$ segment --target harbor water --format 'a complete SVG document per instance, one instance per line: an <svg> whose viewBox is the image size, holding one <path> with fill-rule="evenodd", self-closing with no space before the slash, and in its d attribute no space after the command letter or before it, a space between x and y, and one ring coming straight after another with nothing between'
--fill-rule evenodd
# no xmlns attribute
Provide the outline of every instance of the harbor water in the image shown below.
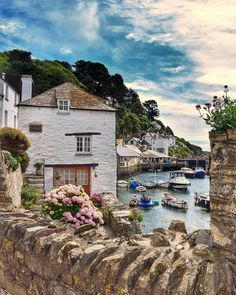
<svg viewBox="0 0 236 295"><path fill-rule="evenodd" d="M150 209L139 209L142 211L144 218L144 222L142 222L143 228L143 232L151 232L153 228L160 227L167 228L173 219L179 219L184 221L186 226L187 232L191 232L198 229L209 229L210 215L207 211L202 208L194 206L194 193L197 192L203 192L201 193L209 192L209 176L204 179L190 179L191 184L187 191L175 190L170 190L162 188L148 189L146 190L145 194L149 194L152 198L153 201L158 200L160 204L159 206L155 206ZM188 210L185 211L168 207L162 206L161 204L161 200L164 192L169 192L169 194L177 197L177 198L185 200L188 204ZM169 176L170 172L148 172L146 173L141 173L133 178L136 180L145 181L165 180L169 180ZM135 195L139 198L141 194L126 188L122 188L118 187L118 196L119 200L128 205L130 201ZM130 181L130 178L122 178L123 180Z"/></svg>

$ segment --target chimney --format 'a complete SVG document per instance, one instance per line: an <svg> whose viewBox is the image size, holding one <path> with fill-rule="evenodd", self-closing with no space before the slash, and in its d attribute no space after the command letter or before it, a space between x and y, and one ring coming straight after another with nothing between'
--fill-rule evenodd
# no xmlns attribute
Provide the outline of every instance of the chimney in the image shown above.
<svg viewBox="0 0 236 295"><path fill-rule="evenodd" d="M31 75L22 75L21 82L22 80L22 84L21 101L23 102L27 100L28 99L32 98L32 88L33 80Z"/></svg>

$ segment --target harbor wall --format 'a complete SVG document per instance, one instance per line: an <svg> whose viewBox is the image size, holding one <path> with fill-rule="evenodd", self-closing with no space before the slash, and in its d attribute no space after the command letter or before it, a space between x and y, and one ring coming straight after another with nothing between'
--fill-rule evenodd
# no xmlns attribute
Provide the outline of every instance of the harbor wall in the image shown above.
<svg viewBox="0 0 236 295"><path fill-rule="evenodd" d="M210 133L211 148L210 185L211 213L211 229L214 243L216 247L220 249L221 252L230 259L236 262L236 130L229 130L228 132L221 134Z"/></svg>

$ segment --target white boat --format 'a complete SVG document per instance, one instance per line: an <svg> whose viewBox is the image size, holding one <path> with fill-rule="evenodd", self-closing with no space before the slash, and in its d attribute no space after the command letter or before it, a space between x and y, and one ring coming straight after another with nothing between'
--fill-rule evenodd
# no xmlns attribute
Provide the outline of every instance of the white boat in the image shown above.
<svg viewBox="0 0 236 295"><path fill-rule="evenodd" d="M171 188L178 189L187 190L188 186L192 185L191 184L191 182L185 177L184 172L180 171L175 171L170 173L169 186Z"/></svg>
<svg viewBox="0 0 236 295"><path fill-rule="evenodd" d="M145 192L146 191L146 187L145 187L141 185L139 186L137 186L136 189L137 192Z"/></svg>
<svg viewBox="0 0 236 295"><path fill-rule="evenodd" d="M124 188L128 186L128 182L124 180L119 180L117 183L118 187L123 187Z"/></svg>
<svg viewBox="0 0 236 295"><path fill-rule="evenodd" d="M149 189L154 188L156 187L156 183L152 181L146 181L142 183L143 185L144 186Z"/></svg>
<svg viewBox="0 0 236 295"><path fill-rule="evenodd" d="M209 193L195 193L194 199L195 203L194 201L195 206L197 206L205 208L208 210L210 210L210 198Z"/></svg>
<svg viewBox="0 0 236 295"><path fill-rule="evenodd" d="M157 187L164 188L168 188L169 186L169 181L158 180L155 182Z"/></svg>
<svg viewBox="0 0 236 295"><path fill-rule="evenodd" d="M178 199L178 198L172 196L167 193L165 193L162 198L162 205L164 205L175 208L180 209L186 209L184 210L188 209L188 205L186 201Z"/></svg>

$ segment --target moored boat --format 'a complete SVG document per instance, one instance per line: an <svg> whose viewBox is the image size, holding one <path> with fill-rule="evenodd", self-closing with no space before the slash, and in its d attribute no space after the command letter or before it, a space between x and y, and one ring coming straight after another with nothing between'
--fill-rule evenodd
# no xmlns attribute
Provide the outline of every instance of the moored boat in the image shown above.
<svg viewBox="0 0 236 295"><path fill-rule="evenodd" d="M175 208L178 209L184 209L184 210L188 209L188 205L186 201L182 200L170 195L167 193L165 193L162 198L162 205Z"/></svg>
<svg viewBox="0 0 236 295"><path fill-rule="evenodd" d="M155 182L157 187L162 188L168 188L169 186L169 181L158 180Z"/></svg>
<svg viewBox="0 0 236 295"><path fill-rule="evenodd" d="M145 208L149 208L154 206L158 206L159 204L159 202L157 201L153 201L151 197L147 194L144 194L140 199L139 203L138 201L138 206Z"/></svg>
<svg viewBox="0 0 236 295"><path fill-rule="evenodd" d="M119 180L117 183L118 187L122 187L123 188L128 186L128 182L124 180Z"/></svg>
<svg viewBox="0 0 236 295"><path fill-rule="evenodd" d="M139 192L145 192L146 191L146 187L141 185L140 185L136 187L136 191Z"/></svg>
<svg viewBox="0 0 236 295"><path fill-rule="evenodd" d="M170 188L175 189L187 190L188 186L192 185L191 184L191 183L185 176L183 171L175 171L170 173L169 186Z"/></svg>
<svg viewBox="0 0 236 295"><path fill-rule="evenodd" d="M156 183L152 181L145 181L142 183L143 185L144 186L148 189L155 188L156 187Z"/></svg>
<svg viewBox="0 0 236 295"><path fill-rule="evenodd" d="M195 173L192 169L187 167L183 167L182 169L181 167L181 170L184 174L186 178L194 178L195 177Z"/></svg>
<svg viewBox="0 0 236 295"><path fill-rule="evenodd" d="M133 179L131 179L130 184L130 188L135 188L139 186L141 186L141 182Z"/></svg>
<svg viewBox="0 0 236 295"><path fill-rule="evenodd" d="M206 174L205 170L202 168L196 168L195 171L195 178L201 178L201 179L205 178Z"/></svg>
<svg viewBox="0 0 236 295"><path fill-rule="evenodd" d="M208 209L206 210L210 210L210 198L209 193L195 193L194 199L195 203L194 202L195 206L197 206L202 207Z"/></svg>

